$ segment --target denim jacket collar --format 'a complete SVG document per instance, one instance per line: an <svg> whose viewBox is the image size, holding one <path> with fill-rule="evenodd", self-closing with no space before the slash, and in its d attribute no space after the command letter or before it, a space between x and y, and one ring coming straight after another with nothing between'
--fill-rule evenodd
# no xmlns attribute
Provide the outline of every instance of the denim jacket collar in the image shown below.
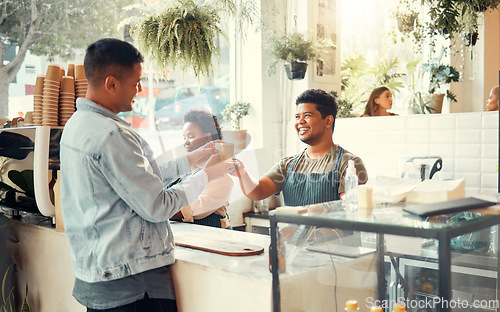
<svg viewBox="0 0 500 312"><path fill-rule="evenodd" d="M86 98L78 98L76 101L76 106L77 110L84 111L89 111L98 113L106 117L111 118L116 121L124 124L128 126L131 126L131 124L127 122L114 113L102 106Z"/></svg>

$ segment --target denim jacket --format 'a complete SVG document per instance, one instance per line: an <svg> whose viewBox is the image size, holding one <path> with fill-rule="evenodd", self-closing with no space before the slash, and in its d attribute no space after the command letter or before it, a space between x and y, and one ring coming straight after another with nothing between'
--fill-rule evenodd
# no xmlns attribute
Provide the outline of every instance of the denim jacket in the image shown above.
<svg viewBox="0 0 500 312"><path fill-rule="evenodd" d="M130 128L129 124L107 109L87 99L79 98L77 102L77 111L65 125L60 144L61 176L61 200L63 220L71 249L71 254L76 277L87 282L114 280L174 263L174 240L168 219L183 207L192 203L206 186L208 177L202 170L179 184L163 189L165 184L182 175L191 172L186 157L158 166L153 159L151 150L145 141L134 131Z"/></svg>

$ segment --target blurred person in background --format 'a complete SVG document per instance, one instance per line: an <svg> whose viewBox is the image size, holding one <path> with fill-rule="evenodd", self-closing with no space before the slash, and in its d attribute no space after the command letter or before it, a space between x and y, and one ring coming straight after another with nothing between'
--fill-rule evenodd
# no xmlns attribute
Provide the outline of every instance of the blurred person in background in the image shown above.
<svg viewBox="0 0 500 312"><path fill-rule="evenodd" d="M364 113L361 117L378 116L393 116L398 114L396 114L386 111L392 108L392 94L390 90L384 86L380 86L382 87L375 88L372 92L366 105Z"/></svg>
<svg viewBox="0 0 500 312"><path fill-rule="evenodd" d="M499 107L499 86L497 85L492 88L489 95L489 99L486 101L485 110L488 111L498 111Z"/></svg>

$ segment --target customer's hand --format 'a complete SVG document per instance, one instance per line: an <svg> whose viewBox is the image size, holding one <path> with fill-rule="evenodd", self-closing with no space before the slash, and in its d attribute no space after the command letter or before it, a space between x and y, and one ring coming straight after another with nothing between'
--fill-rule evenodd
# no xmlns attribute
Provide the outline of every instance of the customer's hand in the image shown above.
<svg viewBox="0 0 500 312"><path fill-rule="evenodd" d="M218 154L218 150L215 147L215 143L219 142L223 142L219 140L214 140L216 141L211 141L193 151L188 153L187 156L189 162L192 167L200 167L204 166L211 156Z"/></svg>
<svg viewBox="0 0 500 312"><path fill-rule="evenodd" d="M235 160L231 159L225 161L221 161L222 159L220 155L213 155L207 162L203 170L204 170L208 177L208 181L214 180L227 174L233 174L236 169L236 164Z"/></svg>

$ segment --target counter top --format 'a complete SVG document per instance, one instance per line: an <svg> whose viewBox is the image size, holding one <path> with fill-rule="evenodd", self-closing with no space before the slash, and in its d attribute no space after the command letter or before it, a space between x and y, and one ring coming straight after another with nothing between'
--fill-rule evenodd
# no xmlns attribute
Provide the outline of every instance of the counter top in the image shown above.
<svg viewBox="0 0 500 312"><path fill-rule="evenodd" d="M259 255L247 256L226 256L185 247L176 246L175 251L175 255L176 261L188 262L197 265L214 268L223 271L266 280L271 281L272 277L268 269L269 258L268 249L270 242L270 237L266 235L257 234L231 230L224 230L216 228L198 225L176 222L172 222L171 225L174 236L184 234L196 235L208 239L233 241L260 246L264 248L264 253Z"/></svg>

